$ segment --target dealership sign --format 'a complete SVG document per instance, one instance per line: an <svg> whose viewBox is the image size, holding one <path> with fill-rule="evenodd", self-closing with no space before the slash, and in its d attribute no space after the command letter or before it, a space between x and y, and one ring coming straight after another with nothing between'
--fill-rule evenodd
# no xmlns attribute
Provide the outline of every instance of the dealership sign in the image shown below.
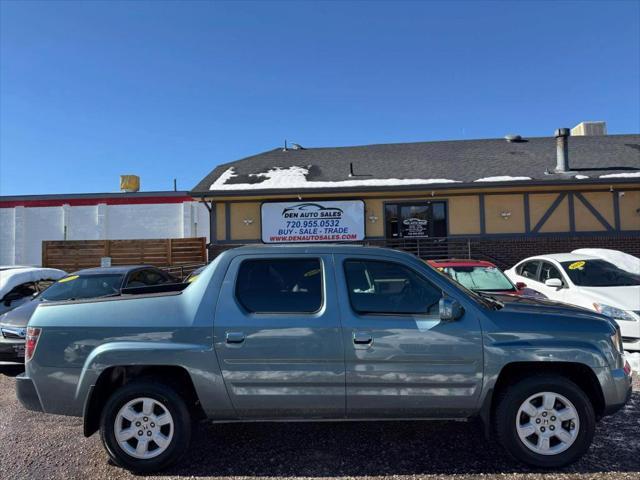
<svg viewBox="0 0 640 480"><path fill-rule="evenodd" d="M302 202L275 202L263 203L261 211L262 241L266 243L323 242L357 241L363 240L365 235L364 216L364 201L324 201Z"/></svg>

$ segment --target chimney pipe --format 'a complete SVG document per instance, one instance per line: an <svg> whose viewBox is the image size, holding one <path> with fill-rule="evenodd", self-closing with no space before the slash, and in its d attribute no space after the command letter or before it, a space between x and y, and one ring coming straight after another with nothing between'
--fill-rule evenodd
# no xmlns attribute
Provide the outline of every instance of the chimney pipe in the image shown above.
<svg viewBox="0 0 640 480"><path fill-rule="evenodd" d="M569 171L568 137L570 136L570 130L567 128L560 128L555 131L555 135L557 143L557 163L556 167L555 172L560 173L564 173Z"/></svg>

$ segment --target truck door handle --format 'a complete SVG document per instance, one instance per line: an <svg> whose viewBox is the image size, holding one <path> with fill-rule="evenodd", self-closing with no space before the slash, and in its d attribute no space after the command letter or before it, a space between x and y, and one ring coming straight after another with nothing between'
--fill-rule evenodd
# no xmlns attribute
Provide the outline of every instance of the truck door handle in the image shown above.
<svg viewBox="0 0 640 480"><path fill-rule="evenodd" d="M244 342L245 338L245 334L242 332L227 332L226 335L226 343L237 344Z"/></svg>
<svg viewBox="0 0 640 480"><path fill-rule="evenodd" d="M359 345L368 345L372 343L373 341L371 334L364 332L354 332L353 335L353 340L354 344Z"/></svg>

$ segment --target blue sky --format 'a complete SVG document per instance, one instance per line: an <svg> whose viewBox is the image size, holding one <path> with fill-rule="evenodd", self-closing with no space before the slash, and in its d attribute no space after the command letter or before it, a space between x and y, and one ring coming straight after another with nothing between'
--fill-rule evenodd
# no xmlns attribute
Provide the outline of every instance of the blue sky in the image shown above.
<svg viewBox="0 0 640 480"><path fill-rule="evenodd" d="M18 2L3 0L0 4L0 186L1 195L118 191L120 173L140 174L143 190L168 190L177 176L179 189L189 189L216 165L280 146L285 138L308 147L455 139L501 137L507 133L546 137L557 127L570 127L582 120L607 120L610 133L640 133L640 1L530 2L216 2L125 1L115 2Z"/></svg>

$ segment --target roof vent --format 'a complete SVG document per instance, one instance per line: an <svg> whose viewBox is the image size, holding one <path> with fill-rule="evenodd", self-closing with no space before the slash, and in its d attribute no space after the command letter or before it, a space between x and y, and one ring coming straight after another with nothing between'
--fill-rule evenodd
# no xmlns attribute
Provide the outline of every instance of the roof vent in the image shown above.
<svg viewBox="0 0 640 480"><path fill-rule="evenodd" d="M299 144L295 143L291 143L290 149L291 148L293 150L305 150L305 148Z"/></svg>
<svg viewBox="0 0 640 480"><path fill-rule="evenodd" d="M517 143L522 142L524 141L521 135L515 134L508 134L504 137L507 142L512 143Z"/></svg>
<svg viewBox="0 0 640 480"><path fill-rule="evenodd" d="M598 136L607 135L606 122L602 121L583 121L571 129L571 136Z"/></svg>
<svg viewBox="0 0 640 480"><path fill-rule="evenodd" d="M555 173L565 173L569 171L569 160L568 143L568 139L570 135L570 130L567 128L560 128L555 131L555 135L557 147L556 160L557 160L556 164Z"/></svg>

